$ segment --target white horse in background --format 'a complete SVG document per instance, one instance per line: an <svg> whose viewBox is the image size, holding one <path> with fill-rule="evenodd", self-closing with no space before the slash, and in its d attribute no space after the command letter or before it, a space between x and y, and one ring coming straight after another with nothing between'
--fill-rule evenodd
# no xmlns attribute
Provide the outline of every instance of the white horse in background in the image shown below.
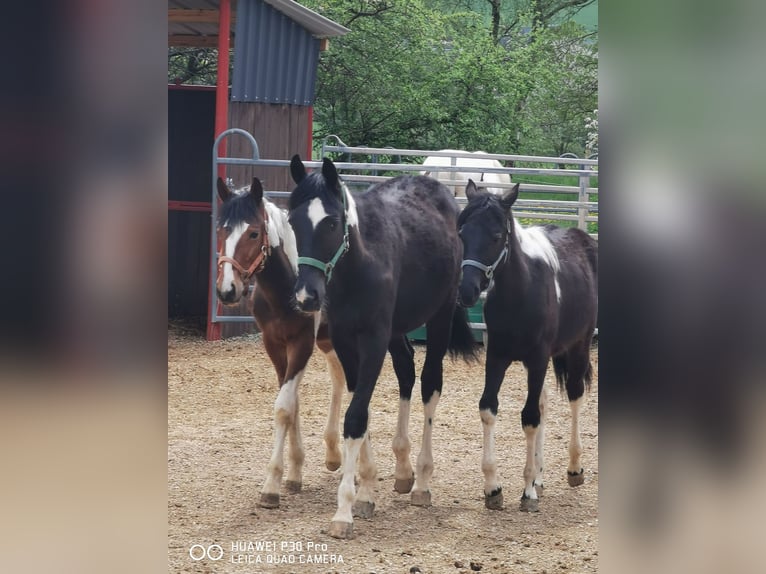
<svg viewBox="0 0 766 574"><path fill-rule="evenodd" d="M445 183L453 192L456 197L465 197L465 189L468 179L472 179L480 187L484 187L488 192L501 195L510 188L488 186L483 184L492 183L511 184L510 174L504 173L485 173L481 171L440 171L434 168L453 165L453 158L445 156L428 156L422 165L431 168L421 172L421 174L437 179L456 181L454 186ZM498 160L478 157L456 157L454 166L470 168L502 168L503 166ZM453 153L468 153L461 150L451 150L447 149L438 151ZM478 155L487 154L482 151L470 152Z"/></svg>

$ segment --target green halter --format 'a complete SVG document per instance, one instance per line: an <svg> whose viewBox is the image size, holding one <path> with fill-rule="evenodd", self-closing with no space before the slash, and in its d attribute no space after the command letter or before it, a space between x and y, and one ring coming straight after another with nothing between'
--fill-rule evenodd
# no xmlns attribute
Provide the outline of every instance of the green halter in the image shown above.
<svg viewBox="0 0 766 574"><path fill-rule="evenodd" d="M332 272L341 256L349 249L349 241L348 220L346 210L346 191L344 187L341 187L343 209L344 215L344 233L342 242L329 262L326 263L311 257L298 257L298 265L308 265L316 268L323 272L329 282L332 276Z"/></svg>

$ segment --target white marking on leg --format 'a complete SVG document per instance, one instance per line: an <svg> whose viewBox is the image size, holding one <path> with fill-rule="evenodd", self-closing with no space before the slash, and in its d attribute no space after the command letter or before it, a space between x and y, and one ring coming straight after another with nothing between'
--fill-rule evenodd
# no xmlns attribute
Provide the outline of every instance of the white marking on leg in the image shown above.
<svg viewBox="0 0 766 574"><path fill-rule="evenodd" d="M570 402L571 416L571 434L569 446L569 453L570 459L568 469L569 472L578 473L582 470L581 458L583 450L580 434L580 429L579 418L581 407L584 401L584 397L582 397Z"/></svg>
<svg viewBox="0 0 766 574"><path fill-rule="evenodd" d="M369 502L374 503L374 487L376 482L377 470L371 445L369 429L366 434L360 450L359 465L359 479L360 477L359 490L355 500L361 502Z"/></svg>
<svg viewBox="0 0 766 574"><path fill-rule="evenodd" d="M307 214L312 224L312 229L316 229L320 222L325 219L328 215L320 197L315 197L309 202Z"/></svg>
<svg viewBox="0 0 766 574"><path fill-rule="evenodd" d="M275 427L275 441L271 458L267 470L267 478L262 492L278 494L283 473L284 444L286 436L296 417L298 398L297 394L299 383L303 375L303 370L294 377L286 382L281 388L274 405ZM290 480L294 480L292 464L290 474ZM291 436L291 461L293 456L292 444L293 438Z"/></svg>
<svg viewBox="0 0 766 574"><path fill-rule="evenodd" d="M357 457L358 459L365 437L355 439L349 438L344 441L344 454L342 468L342 478L338 489L337 498L337 510L332 520L340 522L353 523L353 519L352 508L355 497L355 490L354 479Z"/></svg>
<svg viewBox="0 0 766 574"><path fill-rule="evenodd" d="M535 462L535 453L537 437L539 427L534 427L530 424L523 427L526 438L526 460L523 475L525 484L524 493L527 498L536 499L538 498L536 490L534 487L534 481L537 475L537 468Z"/></svg>
<svg viewBox="0 0 766 574"><path fill-rule="evenodd" d="M300 427L299 403L297 391L294 412L293 423L288 427L289 451L288 451L290 463L287 475L287 480L298 484L302 483L302 469L305 457Z"/></svg>
<svg viewBox="0 0 766 574"><path fill-rule="evenodd" d="M484 475L484 493L488 495L500 488L497 473L497 464L495 454L495 430L496 416L488 409L479 410L482 423L483 434L482 471Z"/></svg>
<svg viewBox="0 0 766 574"><path fill-rule="evenodd" d="M400 398L398 415L397 428L392 444L392 448L396 458L395 469L395 479L410 480L413 475L413 471L410 458L411 445L408 434L409 420L411 403L409 399Z"/></svg>
<svg viewBox="0 0 766 574"><path fill-rule="evenodd" d="M535 467L537 470L537 474L533 482L535 485L542 486L543 484L544 456L544 448L545 426L547 410L547 392L544 386L542 387L539 405L541 418L536 437L535 450Z"/></svg>
<svg viewBox="0 0 766 574"><path fill-rule="evenodd" d="M231 231L224 244L223 255L228 257L233 258L237 244L249 225L245 221L236 225ZM223 294L234 289L234 277L232 264L228 262L224 262L222 266L222 279L219 289Z"/></svg>
<svg viewBox="0 0 766 574"><path fill-rule="evenodd" d="M417 461L417 465L415 483L413 490L418 491L429 492L430 481L433 471L432 436L433 420L440 396L439 391L435 391L424 407L424 428L421 449Z"/></svg>
<svg viewBox="0 0 766 574"><path fill-rule="evenodd" d="M345 379L342 367L337 355L334 351L329 351L325 356L332 385L331 401L327 423L324 433L324 438L326 446L326 464L329 466L340 466L341 462L341 453L339 447L340 438L339 429L339 423L341 402L341 398L345 384Z"/></svg>

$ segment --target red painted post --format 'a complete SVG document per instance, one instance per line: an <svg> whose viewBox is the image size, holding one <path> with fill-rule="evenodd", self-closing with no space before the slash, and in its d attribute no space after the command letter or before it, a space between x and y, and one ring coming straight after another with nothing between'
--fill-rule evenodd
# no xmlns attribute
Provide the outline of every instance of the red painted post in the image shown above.
<svg viewBox="0 0 766 574"><path fill-rule="evenodd" d="M229 77L229 58L231 15L231 5L230 0L220 0L219 15L218 46L218 57L216 95L215 138L228 128ZM212 322L214 308L220 312L220 305L209 281L208 304L208 317L206 333L206 340L219 340L221 336L221 324ZM218 148L219 156L225 157L227 148L225 139ZM225 179L226 173L226 165L219 165L218 175ZM217 250L217 245L211 244L210 248L212 257L212 250ZM212 220L211 225L216 224Z"/></svg>

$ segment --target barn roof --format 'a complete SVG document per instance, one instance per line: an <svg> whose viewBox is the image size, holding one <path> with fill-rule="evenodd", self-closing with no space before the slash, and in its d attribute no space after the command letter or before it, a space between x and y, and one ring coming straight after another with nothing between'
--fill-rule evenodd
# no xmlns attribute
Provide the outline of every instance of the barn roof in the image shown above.
<svg viewBox="0 0 766 574"><path fill-rule="evenodd" d="M220 4L218 0L168 0L168 23L169 45L176 46L217 47L218 35L218 13ZM347 28L307 8L292 0L262 0L301 26L316 38L327 38L340 36L350 32ZM235 31L237 3L246 0L231 0L232 8L232 45Z"/></svg>

